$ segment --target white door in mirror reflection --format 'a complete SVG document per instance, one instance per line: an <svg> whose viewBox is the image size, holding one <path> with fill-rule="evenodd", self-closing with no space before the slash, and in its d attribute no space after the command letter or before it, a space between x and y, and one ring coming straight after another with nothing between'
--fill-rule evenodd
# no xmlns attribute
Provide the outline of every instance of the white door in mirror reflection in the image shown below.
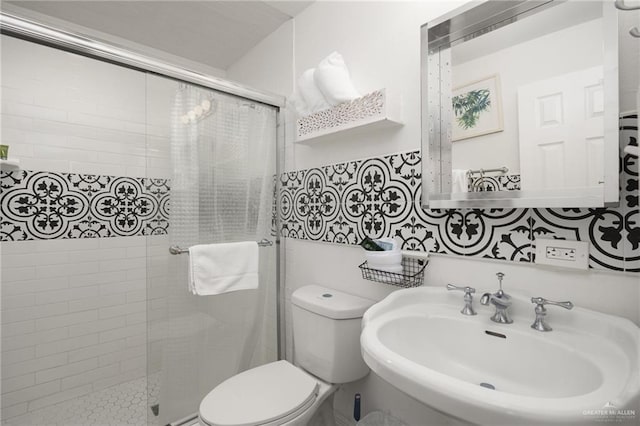
<svg viewBox="0 0 640 426"><path fill-rule="evenodd" d="M523 190L532 190L552 188L572 188L596 186L602 184L604 173L604 119L603 67L595 67L561 75L518 87L519 141L521 173L521 186Z"/></svg>

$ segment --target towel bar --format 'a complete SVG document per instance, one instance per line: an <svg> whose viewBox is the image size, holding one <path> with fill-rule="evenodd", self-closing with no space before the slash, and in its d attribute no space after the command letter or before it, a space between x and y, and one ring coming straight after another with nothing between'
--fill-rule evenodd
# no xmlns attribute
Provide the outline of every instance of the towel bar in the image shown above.
<svg viewBox="0 0 640 426"><path fill-rule="evenodd" d="M183 254L189 252L189 249L185 249L178 246L170 246L169 248L169 252L173 255ZM273 245L273 241L265 239L263 239L257 242L258 246L262 247L271 246Z"/></svg>

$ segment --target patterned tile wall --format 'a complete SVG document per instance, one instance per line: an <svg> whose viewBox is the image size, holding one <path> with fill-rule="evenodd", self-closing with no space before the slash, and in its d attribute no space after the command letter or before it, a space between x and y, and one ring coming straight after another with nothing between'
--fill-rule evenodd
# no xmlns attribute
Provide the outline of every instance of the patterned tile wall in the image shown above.
<svg viewBox="0 0 640 426"><path fill-rule="evenodd" d="M0 241L19 241L24 240L154 235L167 234L169 224L169 181L165 179L136 178L20 170L0 173L0 186L2 191L0 233Z"/></svg>
<svg viewBox="0 0 640 426"><path fill-rule="evenodd" d="M497 191L520 190L520 186L521 178L519 174L511 174L509 175L489 175L482 178L473 176L468 179L468 187L470 191L472 187L476 187L476 191Z"/></svg>
<svg viewBox="0 0 640 426"><path fill-rule="evenodd" d="M524 262L534 262L536 238L590 241L590 264L591 268L640 272L640 209L638 201L638 159L629 155L621 157L621 204L615 208L495 209L469 209L425 210L420 207L421 187L420 151L415 151L285 173L280 177L281 233L284 237L342 244L357 244L366 236L374 237L394 236L402 240L403 249ZM637 115L621 118L621 146L637 145Z"/></svg>

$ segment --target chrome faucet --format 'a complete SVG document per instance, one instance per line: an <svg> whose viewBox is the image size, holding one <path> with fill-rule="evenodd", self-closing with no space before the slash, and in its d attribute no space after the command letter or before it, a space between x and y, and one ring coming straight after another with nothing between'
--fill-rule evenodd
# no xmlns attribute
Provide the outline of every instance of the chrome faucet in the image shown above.
<svg viewBox="0 0 640 426"><path fill-rule="evenodd" d="M446 288L449 290L455 290L464 291L464 300L465 304L464 308L460 312L464 315L476 315L476 313L472 306L473 297L472 294L476 292L475 288L467 287L461 287L450 284L447 284Z"/></svg>
<svg viewBox="0 0 640 426"><path fill-rule="evenodd" d="M558 302L547 300L541 297L532 297L531 300L532 303L536 304L535 311L536 317L534 322L530 327L538 331L545 332L551 331L553 329L546 323L545 318L547 311L544 305L553 305L562 307L569 310L575 306L570 301L562 302Z"/></svg>
<svg viewBox="0 0 640 426"><path fill-rule="evenodd" d="M481 298L480 303L483 305L487 305L490 303L495 306L496 310L495 314L489 318L496 323L506 324L510 324L514 321L511 318L508 310L512 304L511 297L502 290L502 281L505 274L499 271L496 275L497 275L499 282L499 290L494 293L485 293Z"/></svg>

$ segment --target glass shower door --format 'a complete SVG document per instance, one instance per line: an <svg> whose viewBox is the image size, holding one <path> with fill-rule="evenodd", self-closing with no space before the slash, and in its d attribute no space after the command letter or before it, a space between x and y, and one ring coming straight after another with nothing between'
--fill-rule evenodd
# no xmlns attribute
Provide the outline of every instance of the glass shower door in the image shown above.
<svg viewBox="0 0 640 426"><path fill-rule="evenodd" d="M168 234L149 239L148 275L148 394L150 407L149 424L178 424L196 414L202 398L223 380L251 367L275 360L277 356L276 317L277 245L260 248L260 276L258 289L237 291L213 296L197 296L190 293L188 285L188 254L171 255L168 248L173 244L187 249L190 245L244 241L275 240L273 229L273 210L276 167L276 109L259 103L155 76L148 76L147 134L148 168L150 173L163 168L166 179L157 179L158 193L168 192Z"/></svg>

